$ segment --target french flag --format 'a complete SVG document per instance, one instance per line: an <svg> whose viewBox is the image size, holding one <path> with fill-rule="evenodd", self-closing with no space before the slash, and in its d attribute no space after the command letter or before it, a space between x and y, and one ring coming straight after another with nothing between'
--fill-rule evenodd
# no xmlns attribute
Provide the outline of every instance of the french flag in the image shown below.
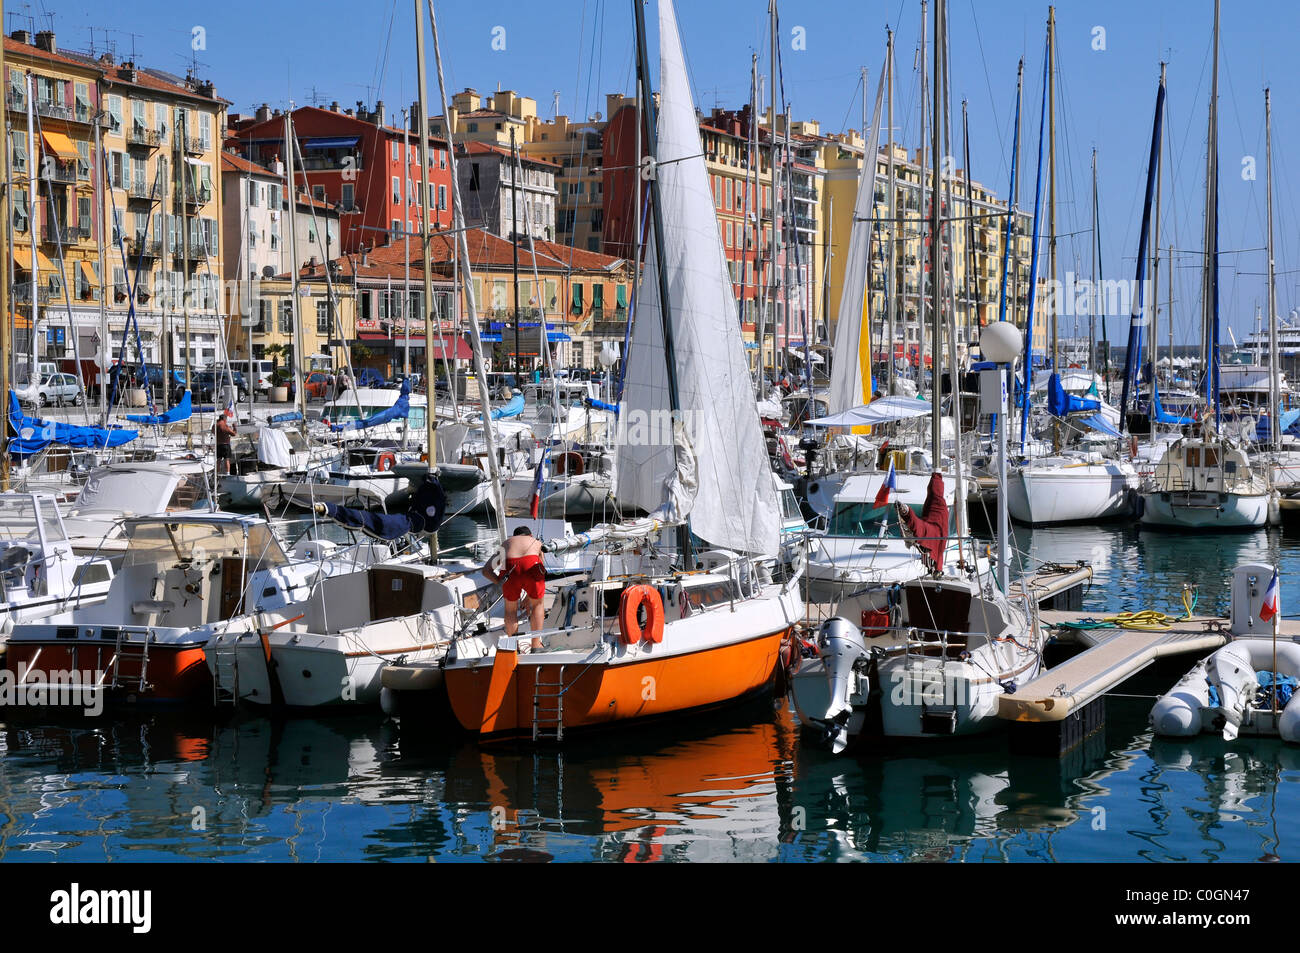
<svg viewBox="0 0 1300 953"><path fill-rule="evenodd" d="M1275 567L1271 581L1265 593L1260 613L1261 621L1268 622L1280 614L1280 599L1278 573Z"/></svg>
<svg viewBox="0 0 1300 953"><path fill-rule="evenodd" d="M530 516L533 520L538 518L542 487L544 482L545 467L550 448L548 446L543 452L542 456L536 468L534 491L530 505Z"/></svg>
<svg viewBox="0 0 1300 953"><path fill-rule="evenodd" d="M875 498L874 507L878 508L886 506L893 502L897 488L896 483L896 476L893 461L891 457L888 473Z"/></svg>

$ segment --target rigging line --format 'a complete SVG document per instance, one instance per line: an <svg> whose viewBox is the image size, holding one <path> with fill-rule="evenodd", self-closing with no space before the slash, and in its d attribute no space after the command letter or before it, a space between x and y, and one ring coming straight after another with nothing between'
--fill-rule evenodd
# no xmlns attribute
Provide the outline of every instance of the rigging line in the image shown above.
<svg viewBox="0 0 1300 953"><path fill-rule="evenodd" d="M378 90L386 73L388 58L396 12L397 0L393 0L392 8L386 37L382 53L378 59L375 70L372 74L373 88Z"/></svg>
<svg viewBox="0 0 1300 953"><path fill-rule="evenodd" d="M975 1L971 0L970 8L982 64L993 117L992 128L1000 128L1000 122L998 118L997 103L991 85L991 79L987 64L987 58L982 43L982 38L979 28L979 19L975 12ZM1005 178L1005 174L1009 172L1005 137L998 137L1001 163L997 173ZM967 175L971 174L968 168Z"/></svg>

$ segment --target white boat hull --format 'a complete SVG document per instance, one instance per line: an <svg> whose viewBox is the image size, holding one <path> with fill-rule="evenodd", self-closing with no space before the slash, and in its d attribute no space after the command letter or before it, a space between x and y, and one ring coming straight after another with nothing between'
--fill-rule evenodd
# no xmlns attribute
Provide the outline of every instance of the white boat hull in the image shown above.
<svg viewBox="0 0 1300 953"><path fill-rule="evenodd" d="M1107 463L1058 467L1026 467L1013 472L1008 482L1008 508L1013 520L1035 526L1092 521L1124 516L1132 512L1138 480L1133 468Z"/></svg>
<svg viewBox="0 0 1300 953"><path fill-rule="evenodd" d="M1142 493L1141 525L1153 527L1210 529L1225 530L1247 530L1265 527L1268 521L1269 497L1268 493L1244 494L1208 490L1204 491L1168 491Z"/></svg>

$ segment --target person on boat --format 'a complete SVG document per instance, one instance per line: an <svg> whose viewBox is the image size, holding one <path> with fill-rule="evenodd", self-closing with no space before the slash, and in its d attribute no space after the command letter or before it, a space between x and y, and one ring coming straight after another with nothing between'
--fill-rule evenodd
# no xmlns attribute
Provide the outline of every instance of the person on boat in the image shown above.
<svg viewBox="0 0 1300 953"><path fill-rule="evenodd" d="M504 544L504 572L500 572L494 567L495 557L483 567L483 573L489 580L501 583L505 604L505 631L507 636L514 636L518 626L518 603L521 595L526 594L530 628L533 633L540 632L544 625L545 570L542 559L542 545L527 526L520 526ZM532 650L537 651L543 648L540 638L534 637L531 642Z"/></svg>
<svg viewBox="0 0 1300 953"><path fill-rule="evenodd" d="M233 416L233 410L227 408L218 418L214 426L214 430L216 437L216 457L218 471L222 474L229 474L232 455L232 446L231 441L236 432L229 419Z"/></svg>

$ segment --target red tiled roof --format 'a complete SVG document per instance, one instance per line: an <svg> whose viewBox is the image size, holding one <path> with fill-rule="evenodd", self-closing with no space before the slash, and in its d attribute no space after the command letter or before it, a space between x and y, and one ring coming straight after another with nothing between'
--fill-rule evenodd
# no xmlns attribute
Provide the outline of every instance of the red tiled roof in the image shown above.
<svg viewBox="0 0 1300 953"><path fill-rule="evenodd" d="M233 172L243 174L252 174L268 176L274 178L278 177L273 171L259 164L250 161L234 153L223 151L221 157L221 172ZM283 175L277 178L284 179Z"/></svg>
<svg viewBox="0 0 1300 953"><path fill-rule="evenodd" d="M313 106L300 106L293 111L295 117L311 113L327 116L333 121L354 127L358 126L368 129L376 129L390 137L400 138L403 134L403 128L386 125L377 127L373 122L340 112ZM259 122L250 117L246 120L239 123L236 131L232 132L231 138L243 140L255 137L264 127L275 126L279 130L276 134L282 136L284 118L282 114ZM430 140L437 148L446 148L447 143L445 139L430 134ZM299 130L298 134L299 138L312 138ZM418 135L412 135L413 144L418 144L419 139Z"/></svg>
<svg viewBox="0 0 1300 953"><path fill-rule="evenodd" d="M576 272L606 271L617 267L624 259L536 239L537 271L550 273L571 268ZM366 265L361 265L362 255L355 254L339 258L342 276L351 277L354 267L361 278L403 277L407 263L404 243L392 243L371 249L366 255ZM505 269L512 266L514 250L511 242L479 229L473 229L465 232L472 266L488 269ZM435 232L430 239L431 257L435 267L443 266L449 269L454 252L454 236L449 232ZM533 263L527 243L520 242L519 259L521 273L532 271ZM410 259L411 271L416 274L422 263L417 247L412 247ZM323 276L324 266L319 264L313 268L304 268L301 274L306 277Z"/></svg>
<svg viewBox="0 0 1300 953"><path fill-rule="evenodd" d="M74 67L94 72L101 72L103 68L94 62L78 57L69 56L63 53L49 53L33 45L21 42L5 35L4 40L4 49L7 58L16 55Z"/></svg>
<svg viewBox="0 0 1300 953"><path fill-rule="evenodd" d="M509 149L489 143L470 141L457 143L458 154L479 155L492 154L509 158L511 154ZM525 154L521 151L521 161L549 166L557 169L562 167L558 163Z"/></svg>

